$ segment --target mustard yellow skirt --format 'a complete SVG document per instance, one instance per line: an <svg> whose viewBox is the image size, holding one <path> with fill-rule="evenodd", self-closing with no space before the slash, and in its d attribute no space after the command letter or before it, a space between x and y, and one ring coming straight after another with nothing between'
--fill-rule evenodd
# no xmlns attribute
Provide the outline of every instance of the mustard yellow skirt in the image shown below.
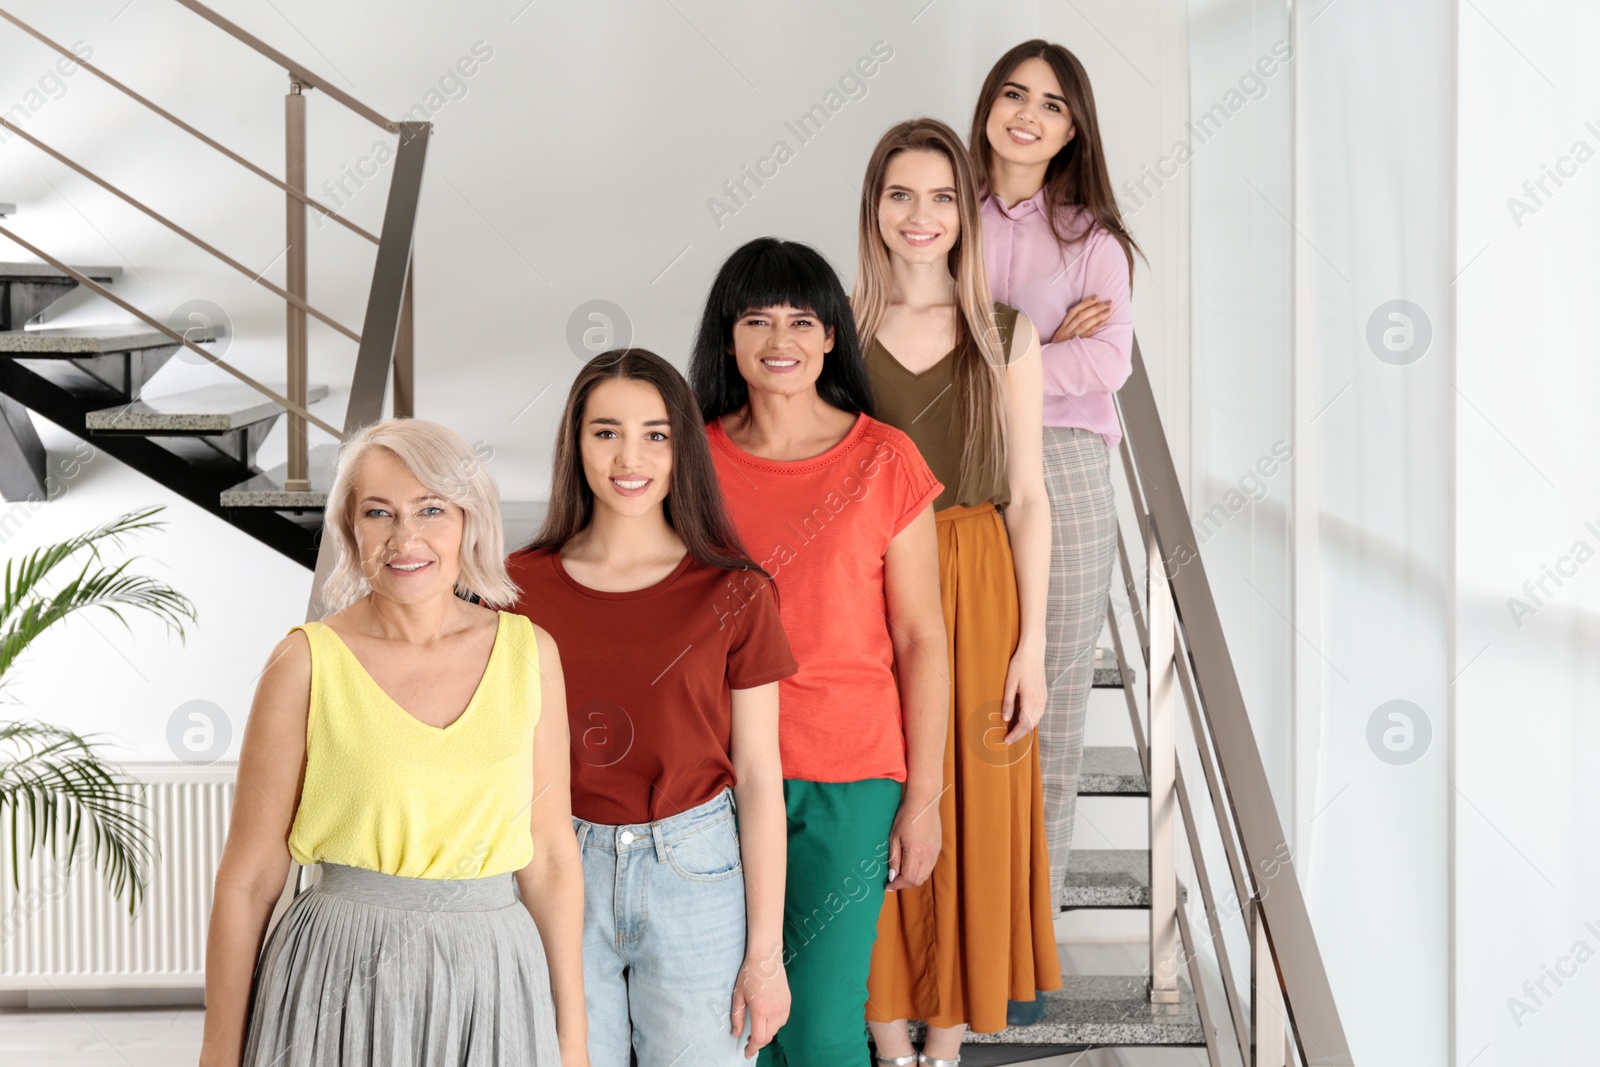
<svg viewBox="0 0 1600 1067"><path fill-rule="evenodd" d="M945 790L940 799L942 850L931 877L920 887L887 894L879 922L868 987L868 1020L883 1022L909 1017L943 1028L966 1022L974 1032L991 1033L1005 1028L1007 1000L1033 1000L1035 990L1059 990L1061 981L1053 924L1039 757L1034 733L1009 747L1002 741L1009 728L1000 715L1007 669L1019 637L1019 609L1010 543L1001 516L991 503L975 507L954 506L936 513L941 588L951 676L951 711L944 770Z"/></svg>

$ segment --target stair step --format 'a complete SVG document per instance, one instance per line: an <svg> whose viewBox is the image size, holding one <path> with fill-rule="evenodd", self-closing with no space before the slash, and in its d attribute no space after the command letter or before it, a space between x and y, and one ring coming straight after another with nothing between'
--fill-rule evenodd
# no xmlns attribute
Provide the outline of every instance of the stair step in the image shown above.
<svg viewBox="0 0 1600 1067"><path fill-rule="evenodd" d="M1095 651L1095 655L1092 684L1092 688L1122 688L1124 683L1116 662L1114 650L1098 646ZM1130 683L1134 673L1130 667Z"/></svg>
<svg viewBox="0 0 1600 1067"><path fill-rule="evenodd" d="M1063 975L1063 989L1048 993L1044 1018L1034 1026L1009 1028L995 1034L968 1034L966 1045L1046 1046L1080 1048L1095 1046L1204 1046L1206 1033L1188 982L1179 980L1180 1003L1158 1006L1148 1001L1146 977L1135 975Z"/></svg>
<svg viewBox="0 0 1600 1067"><path fill-rule="evenodd" d="M315 511L324 509L331 484L336 450L329 446L312 449L309 476L311 487L308 491L292 491L282 488L287 474L286 464L256 475L224 491L220 502L223 507ZM502 500L501 514L507 554L526 544L541 525L548 505L546 501Z"/></svg>
<svg viewBox="0 0 1600 1067"><path fill-rule="evenodd" d="M1079 796L1148 796L1148 783L1141 767L1137 751L1129 746L1089 746L1084 748L1078 790Z"/></svg>
<svg viewBox="0 0 1600 1067"><path fill-rule="evenodd" d="M338 451L330 445L312 449L308 469L309 490L290 490L283 488L287 477L287 464L282 464L260 473L222 492L220 502L224 508L265 508L275 510L319 510L324 507L333 476L333 463Z"/></svg>
<svg viewBox="0 0 1600 1067"><path fill-rule="evenodd" d="M25 281L39 279L71 279L65 272L49 265L37 263L0 262L0 280L13 281ZM74 265L73 269L94 281L101 282L112 281L121 276L123 272L121 266L82 266Z"/></svg>
<svg viewBox="0 0 1600 1067"><path fill-rule="evenodd" d="M1114 850L1083 849L1073 848L1069 856L1062 899L1062 911L1084 908L1148 908L1150 903L1150 862L1148 849ZM1180 885L1180 898L1187 899L1186 889Z"/></svg>
<svg viewBox="0 0 1600 1067"><path fill-rule="evenodd" d="M133 403L86 413L86 427L92 431L102 433L177 434L219 434L241 429L252 424L276 418L285 408L241 382L225 382L162 397L145 397ZM307 404L327 397L329 387L320 384L307 386Z"/></svg>
<svg viewBox="0 0 1600 1067"><path fill-rule="evenodd" d="M0 332L0 355L34 358L78 358L160 348L175 348L178 343L165 334L142 324L108 324L7 331ZM201 343L220 339L226 331L220 326L193 326L183 331L192 342Z"/></svg>

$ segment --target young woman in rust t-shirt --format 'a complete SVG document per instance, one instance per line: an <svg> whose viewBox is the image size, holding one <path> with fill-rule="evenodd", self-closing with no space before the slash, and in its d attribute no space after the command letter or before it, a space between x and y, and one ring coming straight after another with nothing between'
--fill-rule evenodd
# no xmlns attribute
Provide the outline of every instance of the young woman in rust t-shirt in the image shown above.
<svg viewBox="0 0 1600 1067"><path fill-rule="evenodd" d="M561 652L572 740L572 806L585 874L584 972L591 1060L597 1065L628 1064L630 1045L640 1067L693 1063L732 1066L767 1043L789 1013L781 930L785 875L785 816L778 753L778 680L796 672L770 579L749 559L725 516L700 419L682 376L654 353L633 349L601 354L584 367L571 389L557 440L551 504L542 529L530 547L511 556L507 570L522 592L514 608L550 632Z"/></svg>

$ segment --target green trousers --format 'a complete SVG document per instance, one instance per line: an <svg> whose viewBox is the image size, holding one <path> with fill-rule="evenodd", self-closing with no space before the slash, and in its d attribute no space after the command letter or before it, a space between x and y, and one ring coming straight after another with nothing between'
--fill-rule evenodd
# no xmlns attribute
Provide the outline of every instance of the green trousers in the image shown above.
<svg viewBox="0 0 1600 1067"><path fill-rule="evenodd" d="M834 784L791 779L784 782L789 837L784 933L784 960L792 997L790 1018L759 1056L759 1067L870 1067L865 1022L867 980L888 874L889 833L902 796L902 784L885 778Z"/></svg>

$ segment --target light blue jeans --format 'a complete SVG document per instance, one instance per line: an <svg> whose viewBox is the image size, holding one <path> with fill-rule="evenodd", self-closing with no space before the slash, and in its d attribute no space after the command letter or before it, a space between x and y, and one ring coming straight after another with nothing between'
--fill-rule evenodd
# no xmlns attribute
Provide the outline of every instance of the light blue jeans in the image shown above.
<svg viewBox="0 0 1600 1067"><path fill-rule="evenodd" d="M651 823L615 826L574 819L583 865L585 889L583 956L591 1067L630 1067L630 1044L641 1067L716 1067L746 1064L742 1054L744 1038L732 1036L730 1016L734 987L746 946L745 887L731 790L681 814Z"/></svg>

